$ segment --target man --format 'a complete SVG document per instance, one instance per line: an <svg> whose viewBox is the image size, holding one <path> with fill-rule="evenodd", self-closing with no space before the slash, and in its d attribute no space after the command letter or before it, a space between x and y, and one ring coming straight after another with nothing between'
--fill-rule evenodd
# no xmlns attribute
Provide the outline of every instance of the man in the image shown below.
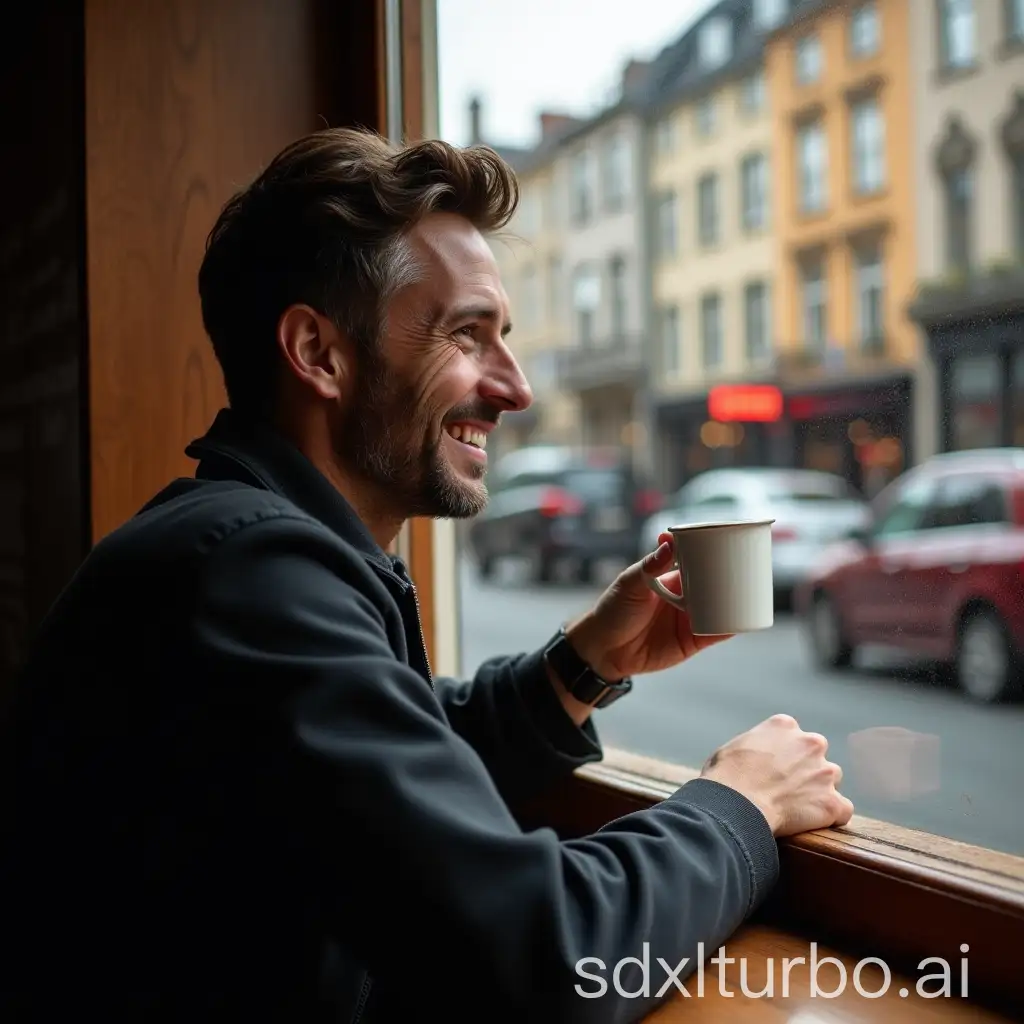
<svg viewBox="0 0 1024 1024"><path fill-rule="evenodd" d="M522 832L513 806L601 753L591 714L628 690L633 676L678 664L701 649L684 616L648 591L641 573L672 575L668 544L622 573L594 608L536 652L488 661L470 683L430 678L413 586L401 562L385 553L409 516L470 517L485 507L486 438L505 412L526 408L531 392L507 344L510 311L485 235L506 225L519 198L513 174L493 152L428 142L400 150L367 133L328 130L294 143L226 207L212 231L198 281L203 313L231 404L187 451L199 462L195 479L176 480L94 549L44 624L26 672L5 749L14 786L5 841L3 991L12 1021L68 1019L70 1011L113 1021L383 1022L436 1012L448 1021L623 1021L640 1019L658 1000L594 991L576 966L590 956L610 965L649 950L671 964L721 944L762 900L777 875L776 836L847 822L852 811L822 739L780 715L732 741L710 758L703 775L655 808L623 818L584 840L561 842L549 831ZM638 989L636 973L623 972L620 987Z"/></svg>

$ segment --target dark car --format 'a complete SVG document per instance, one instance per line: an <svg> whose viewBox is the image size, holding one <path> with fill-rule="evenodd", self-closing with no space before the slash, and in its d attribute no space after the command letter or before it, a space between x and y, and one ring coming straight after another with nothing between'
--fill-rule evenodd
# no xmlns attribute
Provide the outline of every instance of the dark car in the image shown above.
<svg viewBox="0 0 1024 1024"><path fill-rule="evenodd" d="M596 562L605 559L632 561L641 556L641 525L658 507L662 497L644 482L625 457L598 451L582 452L556 447L523 448L501 459L488 478L490 497L486 510L470 524L468 541L482 576L490 576L501 558L526 559L533 581L551 582L565 566L581 583L591 580Z"/></svg>

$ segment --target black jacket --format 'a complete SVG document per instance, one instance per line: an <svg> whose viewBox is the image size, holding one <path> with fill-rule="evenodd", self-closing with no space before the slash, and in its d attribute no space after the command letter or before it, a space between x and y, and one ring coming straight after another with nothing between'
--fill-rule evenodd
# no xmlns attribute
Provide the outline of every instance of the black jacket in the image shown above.
<svg viewBox="0 0 1024 1024"><path fill-rule="evenodd" d="M470 683L430 678L413 586L401 562L386 555L332 486L284 440L225 411L188 453L200 460L196 479L178 479L92 551L41 629L2 748L5 782L14 784L3 808L0 1019L15 1022L90 1018L105 1021L376 1022L434 1015L447 1021L602 1022L637 1020L654 1007L666 975L657 963L714 951L761 900L778 871L776 844L759 810L734 791L704 779L688 784L657 807L620 819L585 839L561 842L551 830L523 832L508 805L601 755L593 725L578 729L560 707L536 652L488 661ZM646 941L651 971L648 998L617 995L611 973L619 959L643 956ZM595 963L586 957L603 960L607 993L596 999ZM637 990L642 978L620 971L620 988Z"/></svg>

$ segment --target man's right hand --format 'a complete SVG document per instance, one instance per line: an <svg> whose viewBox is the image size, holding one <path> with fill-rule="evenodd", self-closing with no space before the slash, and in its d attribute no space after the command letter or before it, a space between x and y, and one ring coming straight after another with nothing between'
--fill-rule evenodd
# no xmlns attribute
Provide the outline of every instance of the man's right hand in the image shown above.
<svg viewBox="0 0 1024 1024"><path fill-rule="evenodd" d="M828 743L823 735L803 731L792 716L781 714L772 717L730 741L716 751L703 767L702 776L738 791L761 809L776 836L786 836L817 829L848 824L853 812L852 802L836 790L842 779L842 768L826 759Z"/></svg>

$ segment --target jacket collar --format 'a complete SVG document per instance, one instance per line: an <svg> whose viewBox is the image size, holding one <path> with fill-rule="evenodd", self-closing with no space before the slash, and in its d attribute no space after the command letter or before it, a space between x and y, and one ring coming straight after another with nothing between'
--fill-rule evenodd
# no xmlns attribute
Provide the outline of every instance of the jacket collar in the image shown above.
<svg viewBox="0 0 1024 1024"><path fill-rule="evenodd" d="M321 522L345 541L360 551L367 560L389 573L396 573L406 582L409 578L401 559L386 554L349 503L326 477L287 439L268 425L246 418L229 408L219 412L207 433L193 441L185 450L186 455L199 461L195 478L214 480L232 479L250 484L281 495Z"/></svg>

